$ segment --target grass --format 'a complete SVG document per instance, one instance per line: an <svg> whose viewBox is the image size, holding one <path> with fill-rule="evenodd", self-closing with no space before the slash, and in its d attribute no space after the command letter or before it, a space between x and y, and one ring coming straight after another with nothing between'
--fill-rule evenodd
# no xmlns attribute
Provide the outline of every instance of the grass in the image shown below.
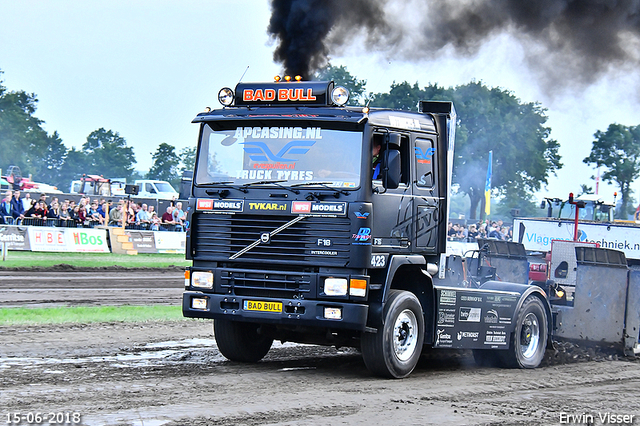
<svg viewBox="0 0 640 426"><path fill-rule="evenodd" d="M165 320L169 321L184 320L181 306L169 306L157 305L155 306L115 306L81 307L30 308L0 308L0 326L15 325L48 324L79 323L116 322L140 322L156 320Z"/></svg>
<svg viewBox="0 0 640 426"><path fill-rule="evenodd" d="M157 268L162 268L174 265L179 266L188 266L191 262L185 260L184 254L144 254L132 255L108 253L69 253L43 252L9 251L6 260L2 262L2 258L0 255L0 267L12 268L23 267L49 267L60 264L66 264L78 267L101 267L116 266L132 268L146 267Z"/></svg>

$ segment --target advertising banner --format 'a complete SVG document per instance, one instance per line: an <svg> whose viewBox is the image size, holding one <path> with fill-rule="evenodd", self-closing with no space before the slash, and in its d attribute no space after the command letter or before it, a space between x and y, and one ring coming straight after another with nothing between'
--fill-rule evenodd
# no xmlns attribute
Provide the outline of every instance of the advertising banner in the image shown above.
<svg viewBox="0 0 640 426"><path fill-rule="evenodd" d="M155 242L157 253L184 253L186 245L186 233L182 232L167 232L156 231L154 234Z"/></svg>
<svg viewBox="0 0 640 426"><path fill-rule="evenodd" d="M30 227L29 226L28 233L31 251L67 252L95 252L106 253L110 252L107 239L107 231L103 229L81 228Z"/></svg>
<svg viewBox="0 0 640 426"><path fill-rule="evenodd" d="M8 225L2 225L0 228L0 243L6 243L7 250L20 250L29 251L30 249L27 227Z"/></svg>
<svg viewBox="0 0 640 426"><path fill-rule="evenodd" d="M640 227L631 225L603 223L579 223L578 230L578 242L598 243L600 247L618 250L624 252L626 257L630 259L640 259ZM552 240L560 240L573 241L575 224L569 221L556 221L529 219L514 219L513 240L522 242L526 250L533 251L550 251Z"/></svg>

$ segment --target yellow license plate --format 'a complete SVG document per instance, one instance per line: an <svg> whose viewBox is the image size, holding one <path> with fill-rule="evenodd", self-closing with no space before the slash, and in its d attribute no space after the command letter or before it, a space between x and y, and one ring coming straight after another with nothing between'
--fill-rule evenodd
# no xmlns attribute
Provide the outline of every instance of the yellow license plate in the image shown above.
<svg viewBox="0 0 640 426"><path fill-rule="evenodd" d="M269 312L282 313L282 302L268 302L262 301L244 300L244 310L251 311Z"/></svg>

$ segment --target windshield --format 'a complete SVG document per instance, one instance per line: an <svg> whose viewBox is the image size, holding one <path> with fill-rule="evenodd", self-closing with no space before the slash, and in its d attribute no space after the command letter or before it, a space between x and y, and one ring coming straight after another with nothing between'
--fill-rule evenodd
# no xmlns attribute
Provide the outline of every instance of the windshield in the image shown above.
<svg viewBox="0 0 640 426"><path fill-rule="evenodd" d="M216 131L206 125L203 131L196 173L196 185L219 183L242 184L263 181L278 181L287 186L304 183L321 182L332 187L355 188L359 186L361 165L362 145L362 133L315 127L240 127Z"/></svg>
<svg viewBox="0 0 640 426"><path fill-rule="evenodd" d="M609 205L603 204L596 204L591 201L586 201L586 206L579 209L578 218L584 220L591 220L607 222L613 220L613 210ZM561 209L558 217L565 219L575 219L575 205L565 203Z"/></svg>
<svg viewBox="0 0 640 426"><path fill-rule="evenodd" d="M169 184L165 182L155 182L155 184L159 192L167 192L171 193L176 192L174 188Z"/></svg>

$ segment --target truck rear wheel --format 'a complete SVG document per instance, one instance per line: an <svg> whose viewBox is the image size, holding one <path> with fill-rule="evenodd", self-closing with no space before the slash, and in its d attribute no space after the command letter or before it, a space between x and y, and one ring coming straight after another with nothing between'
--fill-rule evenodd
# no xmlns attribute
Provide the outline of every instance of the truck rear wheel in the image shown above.
<svg viewBox="0 0 640 426"><path fill-rule="evenodd" d="M546 351L548 331L549 329L548 320L544 306L541 300L535 296L529 296L522 305L516 316L516 326L512 336L510 349L503 351L499 351L504 366L511 368L535 368L539 366L543 359Z"/></svg>
<svg viewBox="0 0 640 426"><path fill-rule="evenodd" d="M403 378L409 375L415 367L421 355L425 328L424 319L420 302L414 294L407 291L391 290L384 309L382 326L377 333L363 333L361 340L362 355L366 366L375 375L391 378Z"/></svg>
<svg viewBox="0 0 640 426"><path fill-rule="evenodd" d="M213 328L218 348L221 354L230 360L239 362L254 363L260 361L269 351L274 340L258 333L259 324L251 323L246 323L219 319L214 321Z"/></svg>

